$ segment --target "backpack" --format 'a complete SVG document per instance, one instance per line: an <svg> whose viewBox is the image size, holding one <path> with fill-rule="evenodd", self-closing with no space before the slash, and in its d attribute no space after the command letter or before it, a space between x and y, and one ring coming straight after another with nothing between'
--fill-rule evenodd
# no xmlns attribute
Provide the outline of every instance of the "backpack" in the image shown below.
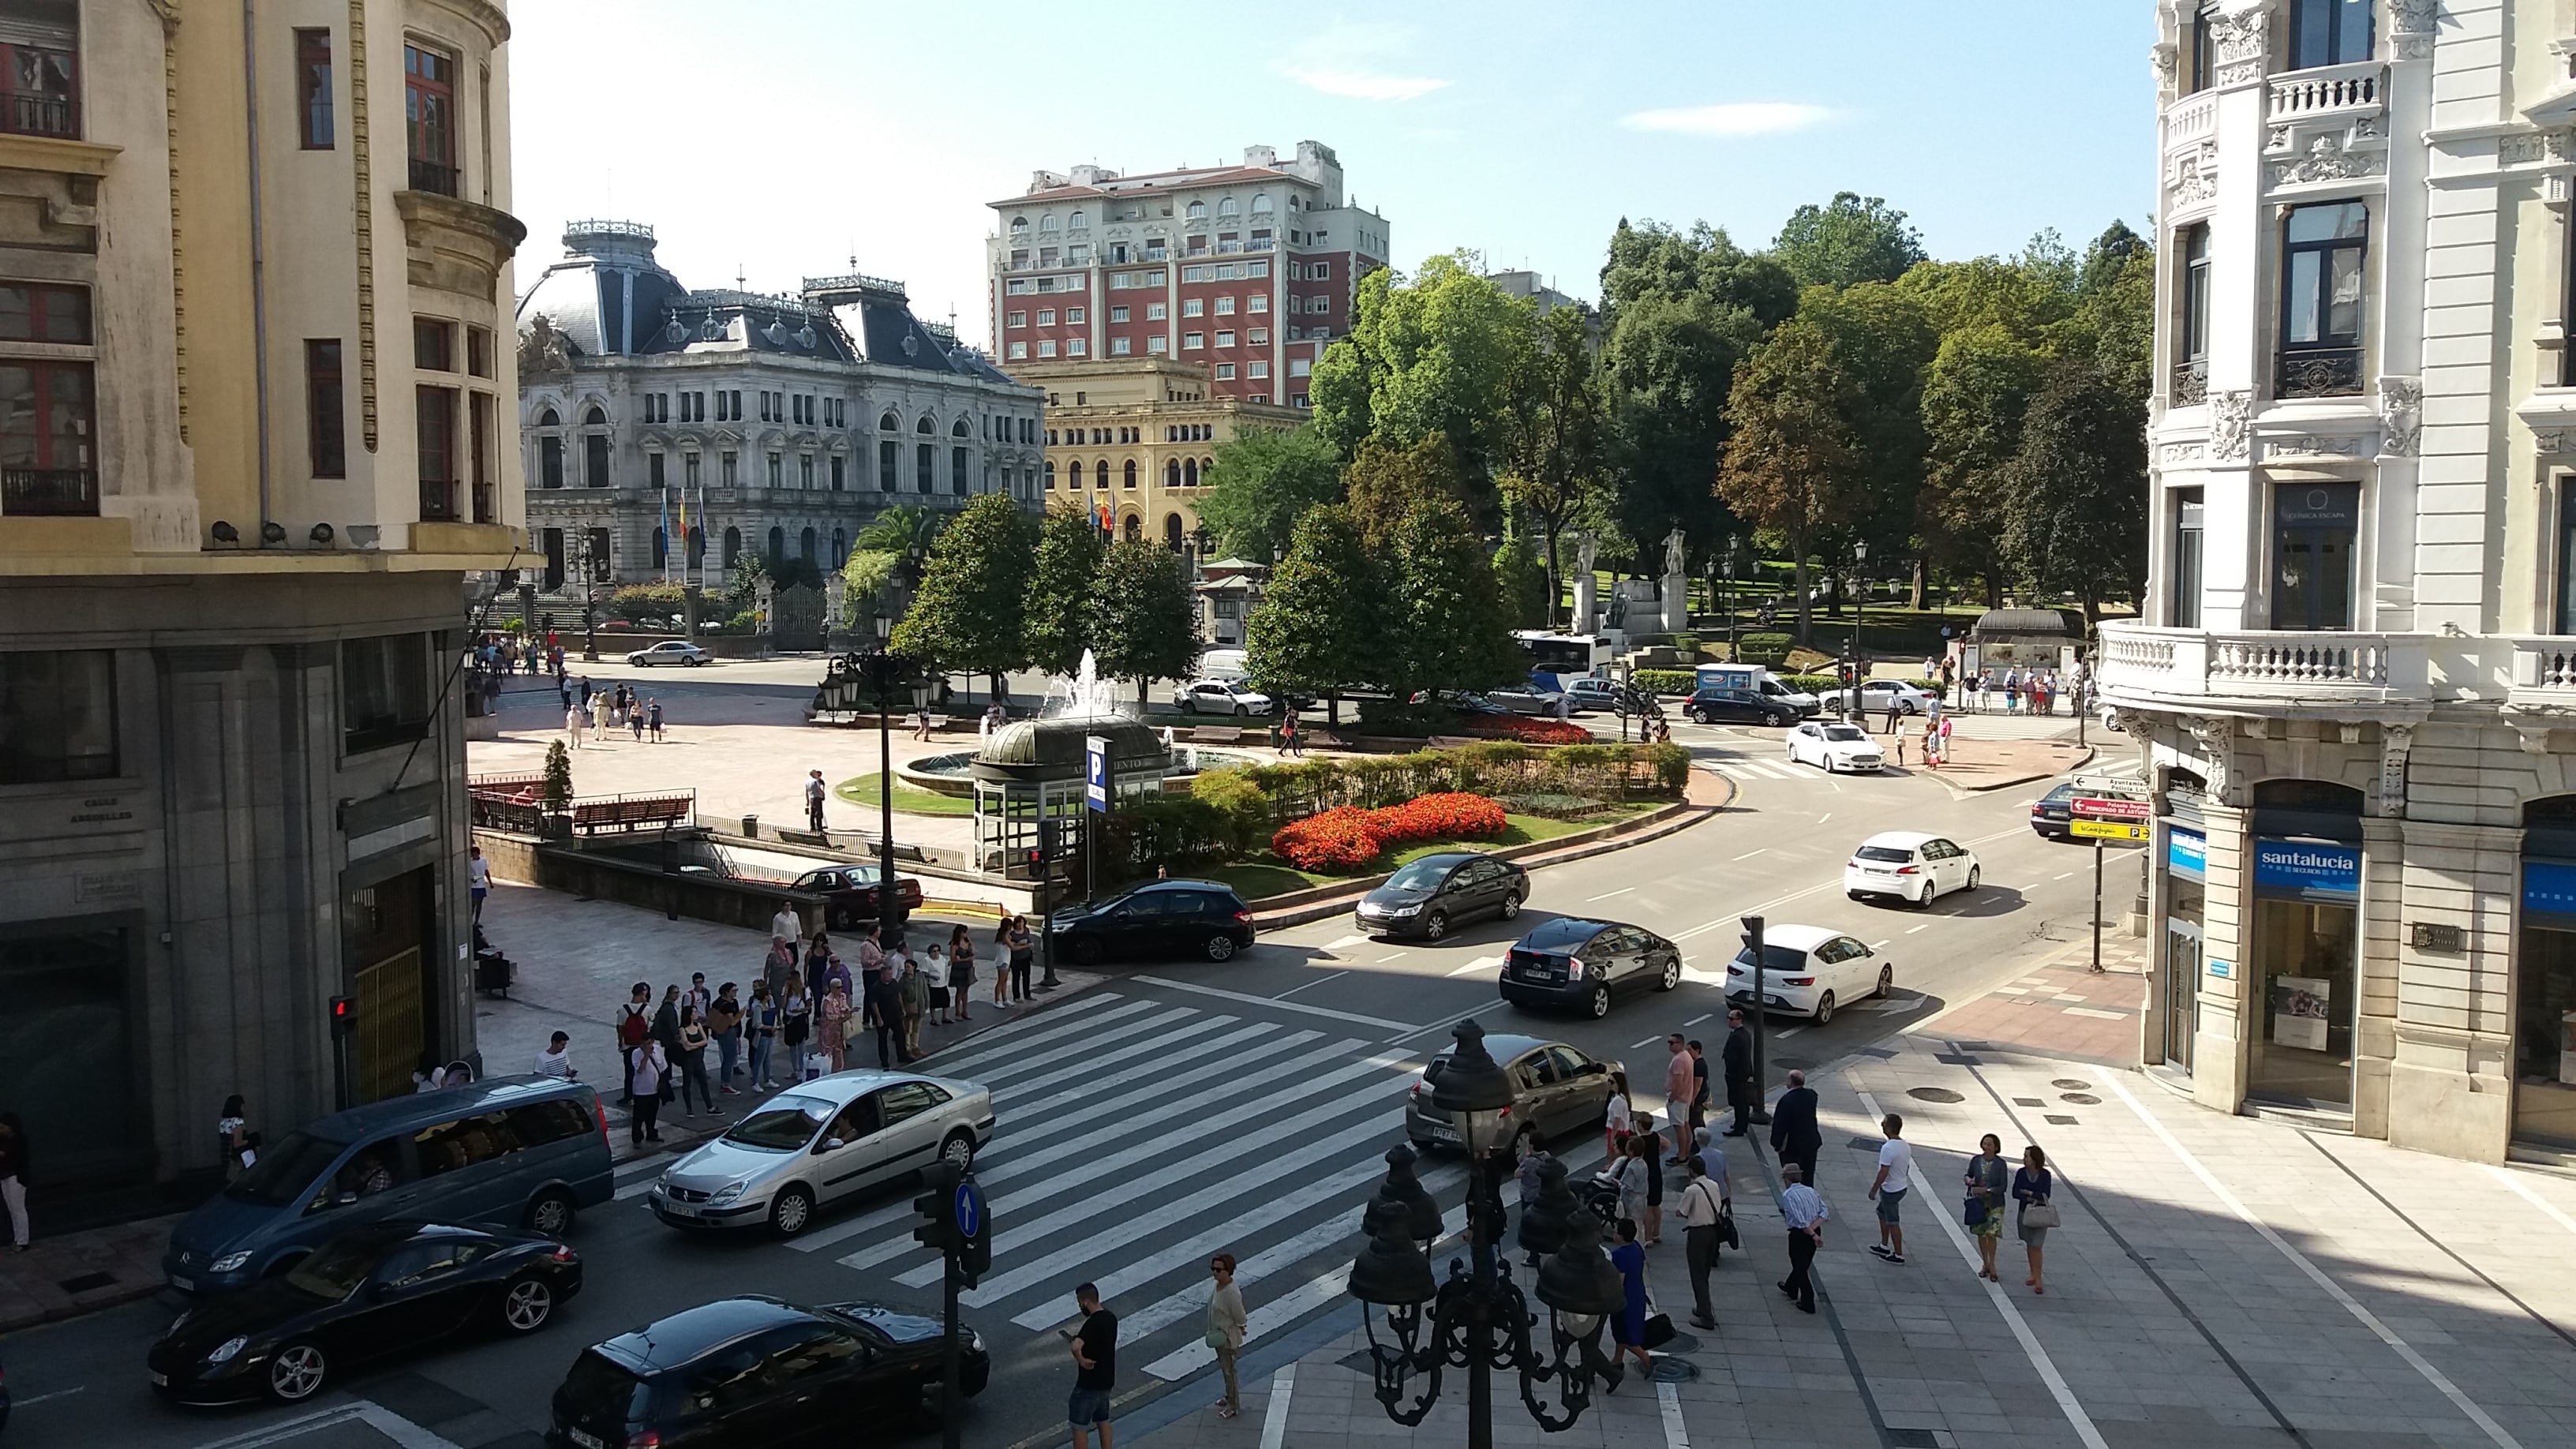
<svg viewBox="0 0 2576 1449"><path fill-rule="evenodd" d="M619 1024L618 1032L621 1045L631 1048L643 1046L650 1034L651 1022L648 1014L638 1010L630 1004Z"/></svg>

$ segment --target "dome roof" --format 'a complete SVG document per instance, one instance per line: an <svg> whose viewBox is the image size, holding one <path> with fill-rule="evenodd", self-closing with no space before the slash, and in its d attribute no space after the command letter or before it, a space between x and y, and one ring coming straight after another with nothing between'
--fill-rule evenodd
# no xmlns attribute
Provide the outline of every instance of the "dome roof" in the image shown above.
<svg viewBox="0 0 2576 1449"><path fill-rule="evenodd" d="M550 267L518 303L517 322L523 327L535 316L544 315L580 355L640 352L661 323L661 311L684 289L654 258L655 239L650 228L639 223L593 220L570 223L563 237L568 259Z"/></svg>
<svg viewBox="0 0 2576 1449"><path fill-rule="evenodd" d="M1047 718L1012 722L994 733L972 759L973 772L980 778L1021 777L1031 775L1079 775L1084 767L1088 736L1099 735L1110 739L1113 770L1128 771L1149 763L1158 769L1168 756L1159 730L1131 719Z"/></svg>
<svg viewBox="0 0 2576 1449"><path fill-rule="evenodd" d="M2069 633L2064 616L2054 609L1991 609L1980 615L1970 632L1975 636L2016 635L2065 635Z"/></svg>

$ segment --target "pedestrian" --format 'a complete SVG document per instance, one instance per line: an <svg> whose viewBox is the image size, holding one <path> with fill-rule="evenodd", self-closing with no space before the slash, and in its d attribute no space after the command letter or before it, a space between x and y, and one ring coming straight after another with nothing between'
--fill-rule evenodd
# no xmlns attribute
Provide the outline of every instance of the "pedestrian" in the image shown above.
<svg viewBox="0 0 2576 1449"><path fill-rule="evenodd" d="M1886 1140L1879 1147L1877 1171L1867 1195L1875 1203L1880 1240L1870 1251L1891 1264L1904 1264L1901 1205L1911 1185L1912 1166L1910 1145L1901 1140L1902 1115L1889 1112L1880 1123Z"/></svg>
<svg viewBox="0 0 2576 1449"><path fill-rule="evenodd" d="M1705 1140L1703 1129L1707 1113L1712 1103L1710 1066L1707 1060L1703 1042L1696 1038L1687 1043L1692 1059L1694 1093L1688 1116L1689 1139L1695 1143Z"/></svg>
<svg viewBox="0 0 2576 1449"><path fill-rule="evenodd" d="M491 878L490 867L479 845L469 847L468 871L472 921L477 925L489 891Z"/></svg>
<svg viewBox="0 0 2576 1449"><path fill-rule="evenodd" d="M1087 1430L1097 1425L1101 1449L1111 1449L1110 1409L1115 1377L1117 1318L1102 1306L1097 1287L1086 1281L1075 1289L1075 1301L1084 1319L1070 1341L1071 1356L1077 1368L1074 1387L1067 1407L1074 1449L1087 1449Z"/></svg>
<svg viewBox="0 0 2576 1449"><path fill-rule="evenodd" d="M641 705L637 704L629 707L625 714L625 721L629 726L633 741L640 743L645 742L647 729L645 713Z"/></svg>
<svg viewBox="0 0 2576 1449"><path fill-rule="evenodd" d="M812 769L803 787L808 829L817 834L825 833L825 811L826 789L821 770Z"/></svg>
<svg viewBox="0 0 2576 1449"><path fill-rule="evenodd" d="M0 1203L5 1203L15 1252L28 1251L32 1238L27 1203L27 1191L32 1182L30 1142L22 1122L15 1112L0 1111Z"/></svg>
<svg viewBox="0 0 2576 1449"><path fill-rule="evenodd" d="M1028 1002L1033 996L1031 980L1036 944L1035 934L1030 930L1025 916L1016 914L1011 917L1003 943L1009 954L1009 987L1013 1001Z"/></svg>
<svg viewBox="0 0 2576 1449"><path fill-rule="evenodd" d="M1816 1181L1817 1160L1821 1147L1818 1093L1805 1085L1804 1071L1792 1070L1786 1076L1787 1088L1773 1106L1769 1142L1785 1167L1795 1164L1811 1187Z"/></svg>
<svg viewBox="0 0 2576 1449"><path fill-rule="evenodd" d="M1937 739L1939 755L1943 764L1947 765L1953 762L1952 734L1953 730L1953 722L1945 716L1939 723Z"/></svg>
<svg viewBox="0 0 2576 1449"><path fill-rule="evenodd" d="M949 1010L948 967L940 946L934 942L927 949L919 963L928 988L928 1008L931 1020L945 1025L950 1021Z"/></svg>
<svg viewBox="0 0 2576 1449"><path fill-rule="evenodd" d="M1901 769L1907 764L1906 754L1907 736L1891 716L1890 728L1889 732L1894 741L1897 766Z"/></svg>
<svg viewBox="0 0 2576 1449"><path fill-rule="evenodd" d="M604 742L608 726L607 695L603 693L593 693L588 702L592 741Z"/></svg>
<svg viewBox="0 0 2576 1449"><path fill-rule="evenodd" d="M227 1184L237 1181L256 1161L257 1134L248 1128L245 1097L234 1093L225 1100L217 1126L218 1151Z"/></svg>
<svg viewBox="0 0 2576 1449"><path fill-rule="evenodd" d="M996 924L991 941L994 965L992 1003L996 1009L1008 1007L1009 972L1008 964L1008 938L1016 917L1006 911Z"/></svg>
<svg viewBox="0 0 2576 1449"><path fill-rule="evenodd" d="M2025 1283L2037 1293L2044 1294L2043 1249L2047 1232L2058 1223L2058 1210L2052 1205L2053 1175L2048 1168L2044 1151L2035 1144L2026 1147L2021 1168L2014 1174L2011 1190L2017 1209L2016 1232L2025 1246L2030 1274ZM23 1218L18 1216L17 1199L12 1199L13 1218L23 1225Z"/></svg>
<svg viewBox="0 0 2576 1449"><path fill-rule="evenodd" d="M1803 1312L1814 1314L1815 1302L1811 1270L1830 1213L1817 1192L1805 1180L1798 1165L1784 1160L1781 1171L1784 1186L1780 1198L1781 1215L1788 1233L1789 1275L1776 1286Z"/></svg>
<svg viewBox="0 0 2576 1449"><path fill-rule="evenodd" d="M929 713L926 707L916 709L914 717L913 738L926 742L933 739Z"/></svg>
<svg viewBox="0 0 2576 1449"><path fill-rule="evenodd" d="M1614 1365L1621 1355L1633 1355L1639 1364L1641 1381L1652 1383L1653 1361L1643 1343L1648 1307L1644 1250L1638 1239L1637 1223L1624 1219L1616 1225L1617 1245L1608 1256L1623 1280L1624 1302L1613 1321L1615 1349L1612 1358ZM1653 1149L1646 1149L1649 1160L1655 1155Z"/></svg>
<svg viewBox="0 0 2576 1449"><path fill-rule="evenodd" d="M780 1001L781 1039L786 1048L791 1086L806 1079L808 1050L811 1022L811 1006L801 979L791 975Z"/></svg>
<svg viewBox="0 0 2576 1449"><path fill-rule="evenodd" d="M1978 1277L1999 1282L1994 1264L2009 1185L2007 1164L2000 1154L2000 1139L1994 1133L1981 1136L1979 1154L1970 1160L1963 1178L1966 1193L1964 1225L1976 1240L1980 1259Z"/></svg>
<svg viewBox="0 0 2576 1449"><path fill-rule="evenodd" d="M715 1114L704 1055L711 1036L694 1003L685 1003L680 1010L678 1033L679 1049L674 1058L680 1073L679 1096L684 1119L695 1115L690 1106L690 1094L693 1088L699 1103L709 1115Z"/></svg>
<svg viewBox="0 0 2576 1449"><path fill-rule="evenodd" d="M651 742L660 743L665 742L664 709L657 697L647 701L645 713Z"/></svg>
<svg viewBox="0 0 2576 1449"><path fill-rule="evenodd" d="M1684 1163L1685 1181L1679 1198L1679 1213L1685 1229L1685 1247L1694 1300L1692 1323L1703 1329L1716 1329L1710 1295L1709 1277L1719 1258L1726 1207L1719 1187L1706 1174L1699 1157L1692 1157Z"/></svg>
<svg viewBox="0 0 2576 1449"><path fill-rule="evenodd" d="M792 902L782 901L771 922L772 942L792 948L805 938L800 916Z"/></svg>
<svg viewBox="0 0 2576 1449"><path fill-rule="evenodd" d="M1644 1215L1640 1221L1643 1245L1647 1247L1659 1246L1664 1197L1664 1163L1661 1140L1648 1132L1632 1138L1632 1143L1643 1148L1642 1157L1645 1173L1646 1194ZM1675 1131L1678 1135L1687 1128Z"/></svg>
<svg viewBox="0 0 2576 1449"><path fill-rule="evenodd" d="M1886 733L1894 735L1899 732L1901 718L1903 714L1902 699L1896 689L1892 688L1886 692Z"/></svg>
<svg viewBox="0 0 2576 1449"><path fill-rule="evenodd" d="M953 928L948 948L949 982L956 1021L971 1021L970 1009L975 981L975 952L968 928L961 923Z"/></svg>
<svg viewBox="0 0 2576 1449"><path fill-rule="evenodd" d="M864 1023L874 1030L880 1068L885 1069L911 1060L903 1039L900 1001L896 986L883 971L864 975L861 1008Z"/></svg>
<svg viewBox="0 0 2576 1449"><path fill-rule="evenodd" d="M816 1013L816 1030L821 1051L828 1063L829 1073L838 1073L844 1069L846 1044L852 1007L844 982L832 981Z"/></svg>
<svg viewBox="0 0 2576 1449"><path fill-rule="evenodd" d="M1641 1223L1646 1214L1648 1181L1645 1163L1659 1159L1660 1145L1654 1134L1651 1115L1640 1117L1637 1127L1623 1145L1622 1154L1609 1174L1618 1191L1618 1221L1629 1224Z"/></svg>
<svg viewBox="0 0 2576 1449"><path fill-rule="evenodd" d="M1666 1122L1674 1129L1669 1161L1676 1166L1689 1150L1688 1123L1697 1087L1695 1063L1682 1032L1668 1033L1666 1041L1668 1052L1666 1091Z"/></svg>
<svg viewBox="0 0 2576 1449"><path fill-rule="evenodd" d="M1723 1152L1712 1140L1711 1129L1703 1127L1694 1131L1694 1148L1693 1159L1699 1163L1703 1173L1716 1182L1722 1199L1731 1203L1731 1181Z"/></svg>
<svg viewBox="0 0 2576 1449"><path fill-rule="evenodd" d="M790 981L800 978L796 950L786 942L773 940L762 969L762 980L769 988L773 1000L783 1002L786 989Z"/></svg>
<svg viewBox="0 0 2576 1449"><path fill-rule="evenodd" d="M922 1055L921 1030L929 1005L929 985L917 959L907 949L902 952L896 986L903 1025L903 1042L908 1059L917 1059Z"/></svg>
<svg viewBox="0 0 2576 1449"><path fill-rule="evenodd" d="M630 1113L630 1141L636 1147L647 1141L662 1141L658 1126L660 1108L670 1088L671 1065L660 1040L649 1040L633 1055L626 1082Z"/></svg>
<svg viewBox="0 0 2576 1449"><path fill-rule="evenodd" d="M1280 753L1285 757L1298 758L1303 757L1303 740L1296 715L1292 711L1283 718L1280 733Z"/></svg>
<svg viewBox="0 0 2576 1449"><path fill-rule="evenodd" d="M1742 1008L1730 1008L1727 1015L1729 1031L1722 1051L1726 1088L1734 1118L1725 1135L1743 1136L1749 1133L1758 1103L1758 1083L1753 1062L1754 1040Z"/></svg>
<svg viewBox="0 0 2576 1449"><path fill-rule="evenodd" d="M567 705L564 720L567 748L574 750L582 748L587 723L579 706Z"/></svg>
<svg viewBox="0 0 2576 1449"><path fill-rule="evenodd" d="M737 985L727 981L720 988L709 1009L707 1022L719 1052L718 1086L723 1095L739 1095L732 1081L740 1069L744 1010L736 995Z"/></svg>
<svg viewBox="0 0 2576 1449"><path fill-rule="evenodd" d="M1633 1107L1624 1070L1613 1068L1609 1074L1610 1082L1604 1121L1606 1155L1614 1164L1622 1156L1626 1140L1633 1130Z"/></svg>
<svg viewBox="0 0 2576 1449"><path fill-rule="evenodd" d="M1939 723L1936 718L1926 718L1922 731L1921 746L1922 758L1927 767L1937 770L1941 764L1939 748Z"/></svg>
<svg viewBox="0 0 2576 1449"><path fill-rule="evenodd" d="M829 988L831 968L834 960L828 936L819 930L807 945L803 959L803 971L809 997L818 1006Z"/></svg>
<svg viewBox="0 0 2576 1449"><path fill-rule="evenodd" d="M552 1033L548 1047L539 1053L533 1068L534 1074L570 1081L578 1079L578 1071L571 1063L569 1055L570 1039L568 1033L559 1030Z"/></svg>
<svg viewBox="0 0 2576 1449"><path fill-rule="evenodd" d="M632 986L629 1002L620 1008L612 1024L618 1044L623 1068L622 1080L632 1080L635 1055L650 1037L652 1022L649 984L638 982ZM620 1104L632 1108L631 1095Z"/></svg>
<svg viewBox="0 0 2576 1449"><path fill-rule="evenodd" d="M705 1024L713 1003L712 994L707 990L704 972L692 972L690 986L682 997L682 1004L696 1007L700 1021Z"/></svg>
<svg viewBox="0 0 2576 1449"><path fill-rule="evenodd" d="M780 1024L778 1002L768 981L764 980L754 984L748 1015L750 1040L749 1077L754 1090L767 1090L777 1085L771 1075L772 1059Z"/></svg>
<svg viewBox="0 0 2576 1449"><path fill-rule="evenodd" d="M1214 1282L1210 1298L1205 1341L1215 1355L1223 1377L1225 1393L1216 1410L1220 1418L1234 1418L1240 1413L1241 1403L1236 1362L1249 1324L1242 1293L1235 1282L1236 1259L1231 1253L1219 1253L1211 1260L1210 1269Z"/></svg>
<svg viewBox="0 0 2576 1449"><path fill-rule="evenodd" d="M663 1045L667 1059L676 1066L679 1047L680 988L676 985L667 985L663 999L655 1011L652 1023L652 1037Z"/></svg>

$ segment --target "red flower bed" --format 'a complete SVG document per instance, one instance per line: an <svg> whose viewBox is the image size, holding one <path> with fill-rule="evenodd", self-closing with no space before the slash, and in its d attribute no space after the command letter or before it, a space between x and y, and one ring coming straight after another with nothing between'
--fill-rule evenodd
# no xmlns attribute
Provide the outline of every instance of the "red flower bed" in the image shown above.
<svg viewBox="0 0 2576 1449"><path fill-rule="evenodd" d="M1465 734L1478 737L1509 739L1535 744L1584 744L1594 742L1590 732L1569 722L1526 716L1490 715L1476 717L1465 725Z"/></svg>
<svg viewBox="0 0 2576 1449"><path fill-rule="evenodd" d="M1314 871L1355 871L1370 864L1390 845L1410 842L1500 836L1508 825L1500 803L1470 792L1424 795L1397 807L1374 810L1343 806L1287 825L1273 835L1272 850L1298 869Z"/></svg>

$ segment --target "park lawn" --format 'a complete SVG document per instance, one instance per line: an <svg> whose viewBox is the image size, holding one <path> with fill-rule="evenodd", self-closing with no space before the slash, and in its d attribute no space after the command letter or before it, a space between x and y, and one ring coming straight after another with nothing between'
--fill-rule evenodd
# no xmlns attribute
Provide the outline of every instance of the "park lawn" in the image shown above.
<svg viewBox="0 0 2576 1449"><path fill-rule="evenodd" d="M1411 844L1386 854L1360 872L1344 875L1299 870L1266 850L1207 870L1204 876L1230 885L1249 902L1300 890L1343 883L1386 872L1427 855L1454 850L1491 850L1553 839L1660 807L1660 802L1639 802L1605 807L1598 817L1585 821L1563 821L1508 812L1506 832L1496 838Z"/></svg>
<svg viewBox="0 0 2576 1449"><path fill-rule="evenodd" d="M898 812L942 816L970 816L973 812L972 797L954 797L909 786L897 780L892 792L892 808ZM880 805L880 773L870 773L841 783L834 792L846 803L875 811Z"/></svg>

